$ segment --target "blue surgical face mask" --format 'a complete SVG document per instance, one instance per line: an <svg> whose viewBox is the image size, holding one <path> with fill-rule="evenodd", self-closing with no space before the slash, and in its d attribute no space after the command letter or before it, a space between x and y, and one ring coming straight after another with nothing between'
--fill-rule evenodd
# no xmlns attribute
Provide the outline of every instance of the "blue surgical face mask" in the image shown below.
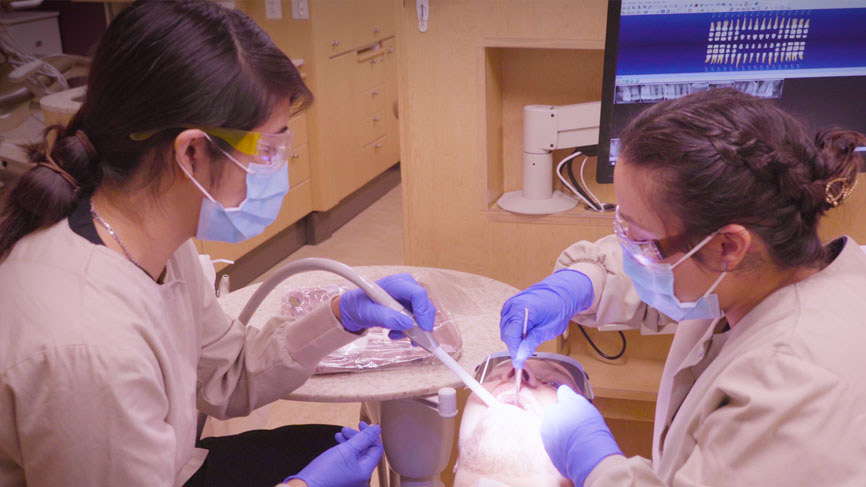
<svg viewBox="0 0 866 487"><path fill-rule="evenodd" d="M271 170L269 165L251 163L246 166L215 144L220 151L246 172L246 198L235 208L226 208L211 196L181 164L182 170L204 195L201 208L196 238L203 240L235 243L249 239L262 233L267 226L274 222L281 208L283 200L289 189L289 179L288 164L284 164L276 171Z"/></svg>
<svg viewBox="0 0 866 487"><path fill-rule="evenodd" d="M711 240L718 232L714 232L687 253L674 264L649 262L643 263L639 262L623 247L623 264L624 272L630 277L641 300L677 322L695 319L714 319L724 315L719 306L717 294L712 294L727 273L726 271L721 274L701 298L694 302L681 302L674 293L674 280L673 269L678 265L693 255Z"/></svg>

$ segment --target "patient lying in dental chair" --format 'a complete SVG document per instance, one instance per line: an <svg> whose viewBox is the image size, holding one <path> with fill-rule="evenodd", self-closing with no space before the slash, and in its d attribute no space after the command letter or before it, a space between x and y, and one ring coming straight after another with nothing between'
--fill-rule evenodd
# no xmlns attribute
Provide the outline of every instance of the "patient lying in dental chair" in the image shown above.
<svg viewBox="0 0 866 487"><path fill-rule="evenodd" d="M502 404L489 408L473 394L467 403L460 426L458 442L459 452L454 487L565 487L573 485L571 481L562 477L556 469L544 449L539 431L544 409L556 402L556 389L564 384L591 398L585 375L579 365L568 364L569 358L552 354L541 354L548 358L535 357L528 360L522 374L522 384L519 397L515 397L515 372L507 356L489 360L481 366L488 370L476 374L482 383Z"/></svg>

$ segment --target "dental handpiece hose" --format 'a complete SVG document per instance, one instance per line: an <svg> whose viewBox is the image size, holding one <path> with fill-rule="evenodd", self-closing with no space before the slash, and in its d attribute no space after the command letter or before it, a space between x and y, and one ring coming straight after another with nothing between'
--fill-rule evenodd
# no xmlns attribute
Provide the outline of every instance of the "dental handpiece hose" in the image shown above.
<svg viewBox="0 0 866 487"><path fill-rule="evenodd" d="M278 269L260 285L250 298L238 318L242 322L246 324L252 315L267 295L281 282L291 276L302 272L313 271L327 271L342 276L362 289L374 302L406 315L415 322L414 316L378 285L360 274L351 267L333 260L320 258L306 258L288 264ZM498 403L494 396L460 366L440 345L431 332L424 331L416 323L409 329L404 332L413 342L431 353L455 374L474 393L490 407Z"/></svg>

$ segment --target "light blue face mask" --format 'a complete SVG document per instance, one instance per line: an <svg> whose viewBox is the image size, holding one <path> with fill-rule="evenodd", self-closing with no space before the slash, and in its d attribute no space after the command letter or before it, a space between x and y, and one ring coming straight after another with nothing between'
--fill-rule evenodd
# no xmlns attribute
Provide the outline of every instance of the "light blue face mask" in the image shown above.
<svg viewBox="0 0 866 487"><path fill-rule="evenodd" d="M290 188L289 179L288 164L284 164L276 171L271 170L269 165L251 163L245 166L228 153L215 144L220 151L246 172L246 198L235 208L226 208L211 196L181 164L181 169L205 196L202 201L196 238L203 240L236 243L256 236L262 233L267 226L274 222L281 208L283 200Z"/></svg>
<svg viewBox="0 0 866 487"><path fill-rule="evenodd" d="M673 269L678 265L693 255L711 240L719 232L714 232L693 248L674 264L649 262L641 263L623 247L623 265L624 271L630 278L641 300L677 322L695 319L714 319L722 316L717 294L711 294L717 287L728 272L723 272L700 299L694 302L681 302L674 293L674 280Z"/></svg>

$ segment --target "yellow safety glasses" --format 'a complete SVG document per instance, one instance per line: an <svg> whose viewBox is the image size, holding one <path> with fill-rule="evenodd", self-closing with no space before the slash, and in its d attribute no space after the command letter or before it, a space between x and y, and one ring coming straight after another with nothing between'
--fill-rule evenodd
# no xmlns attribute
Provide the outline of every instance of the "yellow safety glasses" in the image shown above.
<svg viewBox="0 0 866 487"><path fill-rule="evenodd" d="M211 136L220 138L237 151L257 158L266 167L268 172L276 171L282 168L288 161L288 151L290 150L293 137L291 131L275 134L271 134L218 127L199 127L186 126L178 128L193 128L198 129ZM143 141L168 128L132 133L129 138L136 141Z"/></svg>

